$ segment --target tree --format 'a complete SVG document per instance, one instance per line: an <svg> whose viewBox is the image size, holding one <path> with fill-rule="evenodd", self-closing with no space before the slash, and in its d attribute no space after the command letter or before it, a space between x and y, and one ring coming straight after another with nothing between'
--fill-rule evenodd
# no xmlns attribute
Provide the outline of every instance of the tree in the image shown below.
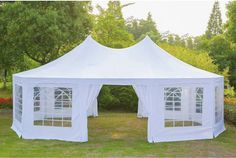
<svg viewBox="0 0 236 158"><path fill-rule="evenodd" d="M149 12L147 17L144 21L144 19L136 19L132 18L132 17L128 19L126 23L127 29L130 33L134 35L135 42L140 40L145 37L143 36L149 35L152 40L156 42L156 41L160 41L161 37L161 36L158 30L157 29L156 24L152 18L152 16L150 12Z"/></svg>
<svg viewBox="0 0 236 158"><path fill-rule="evenodd" d="M231 61L230 58L233 52L232 47L231 49L231 44L228 40L227 41L223 35L219 35L212 38L209 43L209 49L208 47L209 53L213 58L215 63L219 65L219 68L221 71L227 67L229 67L231 65Z"/></svg>
<svg viewBox="0 0 236 158"><path fill-rule="evenodd" d="M187 37L186 42L187 47L191 49L195 48L194 47L194 42L192 37Z"/></svg>
<svg viewBox="0 0 236 158"><path fill-rule="evenodd" d="M174 39L174 35L173 34L169 34L167 40L167 41L170 45L174 45L174 41L175 43Z"/></svg>
<svg viewBox="0 0 236 158"><path fill-rule="evenodd" d="M9 25L11 25L12 21L12 16L15 16L21 11L19 6L16 2L15 4L6 2L0 5L0 24L1 22L0 29L0 55L0 72L2 77L3 83L3 88L6 88L7 78L8 74L12 69L16 69L16 67L19 67L24 65L25 63L23 54L18 52L17 48L13 42L13 39L15 36L11 34L8 30ZM11 7L8 5L13 5Z"/></svg>
<svg viewBox="0 0 236 158"><path fill-rule="evenodd" d="M236 1L232 1L227 4L227 14L228 20L226 21L225 28L225 33L226 39L230 41L231 42L231 46L233 50L233 51L228 58L231 64L230 65L229 73L230 75L230 82L235 88L236 84L236 50L236 19L235 21L236 13Z"/></svg>
<svg viewBox="0 0 236 158"><path fill-rule="evenodd" d="M228 20L227 19L225 27L226 31L226 36L231 42L236 43L236 19L235 21L236 13L236 1L232 1L228 3L227 6L227 15L226 13Z"/></svg>
<svg viewBox="0 0 236 158"><path fill-rule="evenodd" d="M92 34L95 39L102 44L107 46L109 47L120 48L127 47L133 44L134 44L133 36L126 30L125 21L122 14L122 6L120 2L118 1L109 1L108 3L108 7L105 11L102 7L98 5L97 7L100 13L95 18L95 23Z"/></svg>
<svg viewBox="0 0 236 158"><path fill-rule="evenodd" d="M32 59L40 63L40 64L44 64L56 58L65 53L60 54L60 49L65 45L73 43L78 43L84 39L88 35L92 25L91 18L89 14L90 8L90 2L16 2L8 7L14 7L14 5L19 5L20 11L15 15L9 15L12 19L8 26L9 35L10 34L14 36L14 40L13 42L17 45L18 51L23 53Z"/></svg>
<svg viewBox="0 0 236 158"><path fill-rule="evenodd" d="M205 33L207 38L209 39L217 35L222 34L222 22L220 9L218 0L217 2L216 0L213 6L212 12L210 16L210 20L209 18L207 29Z"/></svg>

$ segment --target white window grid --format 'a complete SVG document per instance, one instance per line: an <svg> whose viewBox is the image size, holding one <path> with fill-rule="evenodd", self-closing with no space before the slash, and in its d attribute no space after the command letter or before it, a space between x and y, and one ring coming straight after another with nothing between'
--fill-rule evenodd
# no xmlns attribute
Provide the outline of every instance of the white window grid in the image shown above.
<svg viewBox="0 0 236 158"><path fill-rule="evenodd" d="M196 100L196 113L202 113L203 98L203 88L201 87L197 87L195 92L196 96L195 100L196 98L195 102Z"/></svg>
<svg viewBox="0 0 236 158"><path fill-rule="evenodd" d="M187 121L183 120L177 120L171 119L173 120L169 119L165 119L165 127L169 128L170 127L186 127L197 126L201 126L202 124L198 122L191 120L185 120Z"/></svg>
<svg viewBox="0 0 236 158"><path fill-rule="evenodd" d="M55 104L55 109L70 108L72 107L72 92L71 88L56 88L54 92Z"/></svg>
<svg viewBox="0 0 236 158"><path fill-rule="evenodd" d="M22 100L23 102L22 95L22 86L16 84L15 87L15 108L14 106L15 110L15 119L19 121L20 122L22 122Z"/></svg>
<svg viewBox="0 0 236 158"><path fill-rule="evenodd" d="M34 121L34 125L39 126L47 126L66 127L71 127L72 125L71 121L72 111L72 88L57 87L53 88L43 87L34 87L34 114L36 119ZM45 94L41 93L40 93L42 89L53 90L55 95L54 94L54 98L49 98L48 96L42 96ZM54 103L53 108L55 110L47 110L47 108L44 104L48 100L52 99ZM55 108L56 103L58 103L59 101L62 106L59 107L61 108ZM43 101L42 102L42 98L47 99ZM44 106L44 108L41 107Z"/></svg>
<svg viewBox="0 0 236 158"><path fill-rule="evenodd" d="M167 87L169 88L164 88L164 95L165 105L165 109L169 111L181 111L181 100L182 88L180 87Z"/></svg>
<svg viewBox="0 0 236 158"><path fill-rule="evenodd" d="M36 111L40 111L40 87L34 87L34 109L35 113Z"/></svg>
<svg viewBox="0 0 236 158"><path fill-rule="evenodd" d="M182 106L182 95L183 91L181 87L167 87L169 88L164 88L164 92L165 108L166 112L165 113L166 116L168 114L170 118L166 119L165 120L165 127L169 128L170 127L180 127L197 126L201 126L202 124L201 120L196 120L195 115L196 117L195 109L195 107L193 112L189 111L188 112L187 114L188 116L187 120L183 113L182 113L184 110ZM190 93L189 96L185 96L191 98ZM200 95L203 100L203 95L202 97L200 93ZM202 90L204 89L200 89L199 92ZM176 106L177 104L177 108ZM190 106L189 108L191 108Z"/></svg>
<svg viewBox="0 0 236 158"><path fill-rule="evenodd" d="M220 122L223 118L223 106L221 102L222 97L220 96L222 95L220 89L221 91L220 87L216 86L218 87L215 87L215 123L216 123Z"/></svg>

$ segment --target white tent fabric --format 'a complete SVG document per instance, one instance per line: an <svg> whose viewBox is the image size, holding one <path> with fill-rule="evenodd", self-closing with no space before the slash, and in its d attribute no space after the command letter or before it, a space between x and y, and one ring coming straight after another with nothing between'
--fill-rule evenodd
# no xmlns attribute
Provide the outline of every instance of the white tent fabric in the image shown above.
<svg viewBox="0 0 236 158"><path fill-rule="evenodd" d="M97 99L96 99L98 95L101 88L101 86L93 86L95 85L91 86L91 89L89 97L88 96L89 102L88 100L89 104L87 105L90 105L88 108L87 112L88 116L98 116L97 105Z"/></svg>
<svg viewBox="0 0 236 158"><path fill-rule="evenodd" d="M90 104L89 108L87 112L87 115L90 116L97 117L98 115L98 102L96 98L91 105Z"/></svg>
<svg viewBox="0 0 236 158"><path fill-rule="evenodd" d="M53 139L83 142L88 141L87 116L98 116L97 109L97 97L102 85L132 85L139 99L138 112L138 117L148 117L147 138L149 142L159 142L204 139L209 139L220 134L225 130L223 114L223 100L224 80L222 76L202 70L185 63L174 57L159 47L148 37L136 44L130 47L121 49L108 48L100 44L88 36L85 41L63 56L47 64L34 69L13 75L13 121L12 128L17 134L25 139Z"/></svg>
<svg viewBox="0 0 236 158"><path fill-rule="evenodd" d="M137 86L133 86L134 89L139 99L138 100L138 109L137 116L140 117L148 117L149 112L148 111L149 107L148 106L148 99L146 93L147 95L147 87L145 86L139 85L135 85Z"/></svg>
<svg viewBox="0 0 236 158"><path fill-rule="evenodd" d="M140 79L144 78L145 79L150 78L154 79L159 78L163 79L164 78L211 78L220 77L220 76L194 67L183 62L172 56L163 50L154 43L152 41L148 36L136 45L127 48L119 49L109 48L101 45L95 41L89 36L84 42L65 55L52 62L38 68L14 75L19 77L36 78L48 78L52 79L63 78L72 78L95 79L111 79L109 78L118 79L127 79L131 78Z"/></svg>

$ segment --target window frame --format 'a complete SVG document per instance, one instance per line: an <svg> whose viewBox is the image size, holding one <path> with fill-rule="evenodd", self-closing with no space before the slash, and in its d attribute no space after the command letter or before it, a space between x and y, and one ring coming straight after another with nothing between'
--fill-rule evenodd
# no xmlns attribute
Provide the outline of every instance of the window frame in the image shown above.
<svg viewBox="0 0 236 158"><path fill-rule="evenodd" d="M33 93L35 94L35 88L38 88L42 90L42 91L39 92L40 96L38 97L40 98L39 100L35 100L35 95L34 96L34 104L35 106L35 102L39 101L39 106L43 106L44 108L39 107L40 110L38 111L33 110L34 114L34 116L33 125L36 127L45 127L55 128L53 127L60 128L71 128L72 126L72 101L73 90L72 86L68 86L64 85L60 86L49 86L42 84L44 85L38 85L33 87ZM66 111L64 111L62 110L66 108L56 109L54 108L55 106L55 89L59 89L57 88L62 88L69 89L71 94L70 103L70 109L68 108L65 109L69 109ZM41 105L40 101L41 97L47 100L45 102L49 102L51 101L49 100L46 99L48 98L42 95L45 94L40 92L44 91L48 91L48 90L53 92L52 99L53 100L51 100L54 104L51 106L47 106L47 103L46 103L46 107L45 105ZM52 111L48 112L46 108L50 108L55 111ZM69 114L68 115L68 110L69 110ZM59 114L58 111L58 109L59 110Z"/></svg>
<svg viewBox="0 0 236 158"><path fill-rule="evenodd" d="M181 111L182 109L182 95L183 97L182 93L183 93L182 87L176 87L170 86L172 87L168 86L170 87L165 87L164 90L164 94L165 110L168 111ZM171 91L168 91L172 89L176 89L174 91L170 92ZM179 105L176 108L176 106L178 102ZM174 92L178 91L177 92L177 93ZM172 99L170 100L167 99ZM166 104L171 104L169 105ZM177 109L179 110L176 110Z"/></svg>
<svg viewBox="0 0 236 158"><path fill-rule="evenodd" d="M203 106L204 102L203 104L204 98L204 88L202 87L196 87L195 90L195 112L201 114L202 114L203 108ZM200 92L202 93L200 94L199 95L199 90L202 90Z"/></svg>
<svg viewBox="0 0 236 158"><path fill-rule="evenodd" d="M14 97L14 119L21 123L22 121L23 105L23 86L19 84L15 84L14 95L15 99ZM20 96L19 94L20 91Z"/></svg>

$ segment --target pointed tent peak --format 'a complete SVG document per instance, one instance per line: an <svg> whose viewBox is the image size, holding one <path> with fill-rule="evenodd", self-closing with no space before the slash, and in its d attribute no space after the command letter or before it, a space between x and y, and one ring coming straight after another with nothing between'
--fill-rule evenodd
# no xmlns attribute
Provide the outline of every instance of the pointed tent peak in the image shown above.
<svg viewBox="0 0 236 158"><path fill-rule="evenodd" d="M158 44L154 42L149 35L146 35L145 38L144 38L138 43L147 43L145 44L149 46L153 46L159 48L161 48L157 45Z"/></svg>
<svg viewBox="0 0 236 158"><path fill-rule="evenodd" d="M149 35L145 35L145 38L144 39L148 40L152 40Z"/></svg>
<svg viewBox="0 0 236 158"><path fill-rule="evenodd" d="M84 41L91 41L89 40L94 41L94 39L93 39L91 34L89 34L85 39Z"/></svg>
<svg viewBox="0 0 236 158"><path fill-rule="evenodd" d="M94 44L92 45L96 46L110 50L118 51L123 50L131 49L142 45L150 46L154 47L152 46L157 46L157 44L149 37L151 36L146 35L143 39L136 43L130 46L122 48L116 48L108 47L102 44L93 38L91 34L87 36L83 43L90 44Z"/></svg>
<svg viewBox="0 0 236 158"><path fill-rule="evenodd" d="M123 50L133 48L137 46L146 41L150 40L153 41L149 38L151 37L146 37L144 38L140 41L130 46L122 48L114 48L106 46L102 44L93 38L91 34L89 35L88 35L84 41L84 43L90 43L90 44L92 43L96 45L107 49L114 50Z"/></svg>
<svg viewBox="0 0 236 158"><path fill-rule="evenodd" d="M150 42L156 44L151 38L149 35L145 35L144 39L139 42L145 41Z"/></svg>

